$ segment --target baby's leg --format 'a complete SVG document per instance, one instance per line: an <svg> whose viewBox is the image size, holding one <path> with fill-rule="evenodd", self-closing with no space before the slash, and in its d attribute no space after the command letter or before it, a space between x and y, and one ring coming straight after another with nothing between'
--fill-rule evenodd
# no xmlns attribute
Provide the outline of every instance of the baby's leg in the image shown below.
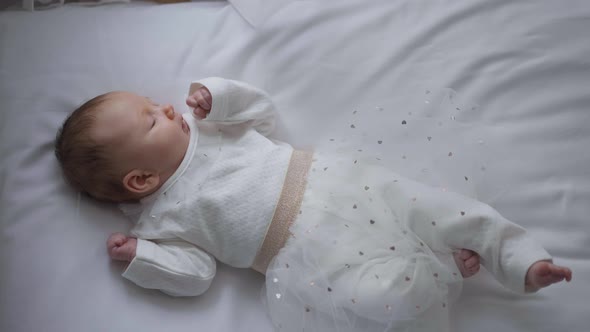
<svg viewBox="0 0 590 332"><path fill-rule="evenodd" d="M398 218L435 252L448 253L462 249L468 249L479 254L483 265L507 288L520 293L525 293L525 275L533 263L543 260L551 260L551 256L539 245L528 236L523 228L507 220L491 207L470 198L423 185L407 179L400 179L388 186L387 196Z"/></svg>
<svg viewBox="0 0 590 332"><path fill-rule="evenodd" d="M533 264L528 270L526 275L525 284L526 292L534 292L549 285L563 281L564 279L568 282L571 281L572 273L569 268L558 266L549 261L540 261Z"/></svg>

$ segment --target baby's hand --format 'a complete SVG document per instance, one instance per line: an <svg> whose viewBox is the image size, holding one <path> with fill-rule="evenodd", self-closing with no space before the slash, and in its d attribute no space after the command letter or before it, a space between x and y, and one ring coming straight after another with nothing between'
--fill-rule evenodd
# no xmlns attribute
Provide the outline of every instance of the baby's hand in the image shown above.
<svg viewBox="0 0 590 332"><path fill-rule="evenodd" d="M107 241L107 247L109 255L113 260L124 261L131 262L136 254L137 242L137 238L128 237L121 233L113 233Z"/></svg>
<svg viewBox="0 0 590 332"><path fill-rule="evenodd" d="M209 113L211 109L212 101L212 97L209 91L206 87L201 87L187 98L186 102L188 106L194 108L193 112L196 117L200 119L204 119Z"/></svg>

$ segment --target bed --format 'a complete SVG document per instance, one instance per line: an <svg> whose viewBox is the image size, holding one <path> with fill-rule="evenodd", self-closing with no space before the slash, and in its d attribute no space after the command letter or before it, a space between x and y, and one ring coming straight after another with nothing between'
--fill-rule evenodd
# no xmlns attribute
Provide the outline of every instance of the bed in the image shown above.
<svg viewBox="0 0 590 332"><path fill-rule="evenodd" d="M125 232L131 227L116 207L88 200L68 187L62 179L52 149L56 131L69 111L93 96L111 90L132 90L172 104L182 111L189 82L197 77L218 76L246 81L269 92L280 111L276 136L301 149L353 139L370 150L381 133L397 143L384 161L403 168L402 160L420 154L419 139L403 121L409 124L417 116L403 107L409 103L430 103L432 93L447 101L456 95L473 112L453 115L442 125L477 160L472 166L464 188L454 188L481 199L524 227L562 264L573 268L573 280L525 297L515 295L496 284L485 270L465 282L462 296L452 309L452 331L588 331L590 263L590 152L590 39L590 2L583 0L550 1L450 0L320 0L316 1L278 1L265 6L264 1L203 1L163 5L139 1L87 8L69 4L49 10L29 12L10 9L0 13L0 331L273 331L259 296L264 278L255 272L221 265L210 289L198 298L173 298L156 291L141 289L120 277L123 266L109 261L104 243L111 232ZM364 111L381 112L384 122L354 119ZM417 175L429 172L427 167L419 171L408 169ZM453 147L440 147L445 155Z"/></svg>

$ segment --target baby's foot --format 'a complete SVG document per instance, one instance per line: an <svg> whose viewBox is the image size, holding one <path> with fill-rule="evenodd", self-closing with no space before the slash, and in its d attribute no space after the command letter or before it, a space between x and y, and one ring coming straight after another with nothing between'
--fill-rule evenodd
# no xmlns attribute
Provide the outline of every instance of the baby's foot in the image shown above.
<svg viewBox="0 0 590 332"><path fill-rule="evenodd" d="M549 261L539 261L535 263L528 269L525 280L525 288L526 292L535 292L541 288L549 286L549 285L563 281L565 279L568 283L572 278L572 273L569 268L558 266Z"/></svg>
<svg viewBox="0 0 590 332"><path fill-rule="evenodd" d="M467 249L461 249L460 251L453 254L455 262L461 273L464 278L468 278L474 275L479 271L480 267L480 259L479 255L475 252Z"/></svg>

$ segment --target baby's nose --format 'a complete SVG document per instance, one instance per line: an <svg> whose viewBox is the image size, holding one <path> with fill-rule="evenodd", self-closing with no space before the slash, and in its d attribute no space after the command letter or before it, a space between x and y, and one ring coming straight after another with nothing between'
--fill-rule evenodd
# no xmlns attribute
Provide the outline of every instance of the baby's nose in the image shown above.
<svg viewBox="0 0 590 332"><path fill-rule="evenodd" d="M174 119L175 115L175 112L173 106L169 104L167 104L163 106L163 110L165 115L170 119Z"/></svg>

